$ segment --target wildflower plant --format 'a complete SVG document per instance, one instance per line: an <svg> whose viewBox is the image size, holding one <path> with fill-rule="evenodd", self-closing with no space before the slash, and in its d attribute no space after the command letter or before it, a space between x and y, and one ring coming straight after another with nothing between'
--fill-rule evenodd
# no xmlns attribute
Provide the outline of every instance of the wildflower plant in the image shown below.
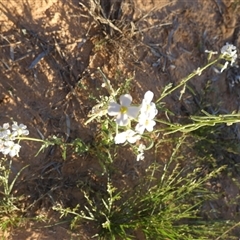
<svg viewBox="0 0 240 240"><path fill-rule="evenodd" d="M147 138L151 141L149 145L153 145L149 134L156 134L163 131L166 134L177 132L189 132L200 127L211 124L224 123L229 117L224 115L220 117L212 116L210 117L210 114L206 113L207 116L215 119L210 121L206 117L196 116L191 116L193 123L187 125L173 124L168 121L164 121L156 118L158 113L157 105L161 104L163 99L175 91L182 87L179 99L181 99L182 95L185 93L187 82L193 78L193 77L201 75L203 71L223 60L225 61L224 65L221 64L221 72L225 70L229 65L233 66L237 59L237 50L234 45L227 43L221 49L220 53L206 50L206 53L209 55L208 60L209 62L204 67L200 67L185 78L181 80L179 84L173 87L171 83L164 88L158 99L154 103L154 93L149 90L145 93L143 98L140 104L132 105L133 99L129 93L122 94L119 98L119 104L117 100L119 91L119 88L116 92L111 85L111 83L100 70L104 82L102 86L106 88L110 96L104 98L104 102L100 102L100 103L93 108L92 115L90 119L85 123L87 124L98 116L100 116L97 121L103 121L100 119L107 115L111 117L108 121L110 123L115 123L115 125L110 129L112 137L112 141L116 144L128 144L135 145L144 144ZM166 128L157 129L157 122L166 125ZM138 155L137 159L143 158L143 149ZM230 117L231 118L230 122L233 123L238 122L238 120ZM199 125L194 123L195 119L201 119ZM213 60L211 60L213 56L219 54L219 56ZM95 110L98 105L98 110L96 113Z"/></svg>
<svg viewBox="0 0 240 240"><path fill-rule="evenodd" d="M208 62L204 67L200 67L184 78L175 86L171 83L165 87L159 97L154 101L154 93L149 90L145 92L142 100L138 104L134 104L133 97L127 92L120 95L118 89L115 91L110 82L100 70L103 77L103 87L107 89L109 96L101 97L97 105L93 107L92 111L86 124L96 120L102 124L99 143L99 147L94 150L99 153L106 152L111 160L112 156L109 146L121 147L120 143L124 145L130 144L133 150L136 154L136 161L144 160L144 152L153 146L153 135L158 137L160 132L166 135L178 132L185 134L190 133L201 127L210 126L221 123L228 125L240 122L240 114L229 114L216 116L203 111L204 116L190 116L190 123L186 124L175 123L157 118L158 112L162 111L156 107L161 104L163 99L175 91L181 88L179 100L182 97L186 89L188 81L194 77L200 75L208 68L220 62L225 61L221 68L222 73L229 65L233 66L237 59L237 50L234 45L227 43L221 50L220 55L213 60L210 59L217 53L212 51L206 51L209 55ZM98 221L104 216L104 222L100 222L103 229L113 234L115 228L124 234L118 234L125 237L125 230L129 228L135 230L141 227L146 236L152 238L161 230L167 231L160 233L161 239L185 239L185 234L188 230L187 224L183 230L178 228L179 220L183 220L191 217L190 214L184 215L184 213L192 213L192 207L188 204L186 209L182 208L183 213L182 217L177 218L178 214L178 207L181 201L185 201L185 197L190 189L192 190L191 195L197 189L199 192L203 183L210 179L211 174L202 180L198 178L196 172L192 174L187 175L187 186L181 175L181 171L177 165L172 175L166 178L166 168L161 178L162 182L158 182L152 187L149 183L148 192L142 197L137 195L125 203L119 212L111 206L120 199L120 193L114 194L116 190L110 183L107 189L109 197L101 200L104 210L98 211L86 193L85 196L89 203L89 208L85 207L90 216L83 212L77 213L79 209L78 206L72 210L68 209L56 208L64 216L70 213L75 215L77 220L82 219ZM29 133L26 125L13 122L12 125L5 123L0 127L0 151L3 155L13 157L18 156L21 148L20 142L24 140L39 142L43 144L37 154L48 146L55 145L59 145L63 151L62 157L66 160L66 147L70 146L74 148L75 152L82 153L91 151L91 148L78 138L69 143L64 142L64 140L55 136L43 139L28 137ZM181 230L172 235L164 227L165 221L170 224L172 233L177 229ZM120 211L122 222L118 223ZM95 217L96 212L99 212L101 216ZM167 215L170 211L171 215L171 221ZM166 214L167 218L165 220L163 214ZM176 227L171 224L176 222ZM216 170L213 175L220 171ZM129 225L125 223L129 220ZM163 229L158 229L160 225ZM166 206L172 202L172 205ZM196 206L199 206L199 201ZM152 231L153 235L149 233Z"/></svg>
<svg viewBox="0 0 240 240"><path fill-rule="evenodd" d="M173 88L171 83L165 87L157 100L153 103L154 93L149 90L144 94L141 104L137 105L132 105L132 96L128 93L122 94L119 98L119 104L116 100L119 90L114 90L110 82L100 70L100 72L103 77L103 82L102 86L106 88L109 94L109 96L104 97L97 105L93 107L91 117L86 123L87 124L98 117L103 117L107 115L114 117L114 121L116 125L115 131L115 135L112 139L115 144L123 144L127 143L134 144L141 140L142 136L154 132L166 131L166 134L181 131L185 132L185 130L189 128L188 132L206 125L220 123L225 123L228 118L227 124L231 124L239 122L237 119L222 115L217 119L221 121L212 120L210 124L208 119L203 117L193 116L191 117L193 121L196 119L200 119L201 123L198 127L195 123L189 124L185 127L178 124L174 124L156 119L158 111L156 104L162 101L162 99L169 95L174 91L183 86L180 96L180 99L185 90L187 82L195 76L200 74L205 70L216 63L221 60L225 60L225 64L221 67L221 72L228 68L229 62L232 67L238 58L236 46L226 43L221 49L220 56L208 63L205 67L199 68L181 81L178 85ZM20 141L23 140L37 141L42 143L40 151L49 146L56 144L60 145L63 144L63 149L67 145L73 145L76 143L65 144L55 136L47 140L25 137L30 134L25 124L18 124L15 120L11 126L9 123L4 123L2 127L0 125L0 152L4 155L8 155L11 157L18 156L19 152L21 148ZM167 125L167 128L154 130L158 122L160 122ZM213 55L218 54L215 52L206 50L209 55L208 61L210 61ZM215 119L215 116L210 116L210 114L206 113L207 117ZM233 116L239 117L237 113Z"/></svg>
<svg viewBox="0 0 240 240"><path fill-rule="evenodd" d="M42 145L36 155L38 155L38 154L49 146L58 145L61 147L62 151L62 156L65 160L66 156L66 148L67 146L74 147L75 151L75 152L80 154L89 150L87 145L83 143L82 139L77 138L71 143L65 143L62 139L55 136L52 136L47 139L42 139L30 137L28 137L29 133L29 130L28 130L26 125L22 124L22 123L18 125L19 124L15 120L11 126L9 123L4 123L2 127L0 125L0 152L5 156L9 155L11 158L17 156L19 156L19 153L21 148L20 141L24 141L23 140L27 141L40 142Z"/></svg>

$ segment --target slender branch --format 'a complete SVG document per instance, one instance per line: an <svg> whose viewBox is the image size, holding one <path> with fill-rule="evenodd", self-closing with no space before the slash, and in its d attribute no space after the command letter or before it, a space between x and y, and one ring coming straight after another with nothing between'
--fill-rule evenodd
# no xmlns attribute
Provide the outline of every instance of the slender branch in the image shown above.
<svg viewBox="0 0 240 240"><path fill-rule="evenodd" d="M35 138L27 137L16 137L16 139L21 140L28 140L37 142L41 142L43 143L50 142L48 140L44 140Z"/></svg>
<svg viewBox="0 0 240 240"><path fill-rule="evenodd" d="M209 63L205 66L201 68L198 69L189 75L185 78L183 78L181 82L178 85L167 91L158 98L159 99L155 102L157 103L162 100L162 99L170 94L179 88L184 85L191 79L195 76L200 74L203 71L209 67L215 64L221 59L222 59L221 55L220 57L213 61Z"/></svg>

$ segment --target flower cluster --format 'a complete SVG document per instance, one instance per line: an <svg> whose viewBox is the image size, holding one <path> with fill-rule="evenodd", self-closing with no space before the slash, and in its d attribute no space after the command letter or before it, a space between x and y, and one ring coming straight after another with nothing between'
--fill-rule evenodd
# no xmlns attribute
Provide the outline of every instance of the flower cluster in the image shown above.
<svg viewBox="0 0 240 240"><path fill-rule="evenodd" d="M116 121L117 125L122 126L128 126L128 129L126 131L119 133L115 136L115 143L118 144L123 143L127 141L130 143L134 143L138 140L140 140L141 136L146 129L149 133L153 131L153 127L157 124L154 119L158 112L155 103L152 102L154 94L150 91L147 91L144 96L144 97L140 106L131 106L132 98L130 94L125 94L120 96L120 104L113 101L109 103L108 110L108 114L111 116L116 116ZM131 120L136 119L137 123L135 127L135 130L129 129L131 124Z"/></svg>
<svg viewBox="0 0 240 240"><path fill-rule="evenodd" d="M236 46L232 45L233 44L226 43L226 45L224 45L221 49L221 53L223 57L226 61L224 65L221 70L222 73L228 66L228 65L230 61L230 65L233 66L234 62L235 63L237 59L237 50Z"/></svg>
<svg viewBox="0 0 240 240"><path fill-rule="evenodd" d="M19 137L24 135L28 135L29 133L26 126L23 124L18 125L17 121L12 123L11 127L9 123L4 123L2 127L0 125L0 152L4 154L4 155L8 155L8 153L10 157L14 157L14 156L18 155L19 152L21 147L19 144L14 142Z"/></svg>
<svg viewBox="0 0 240 240"><path fill-rule="evenodd" d="M151 91L147 91L144 96L140 109L140 113L138 117L138 125L137 123L135 130L142 135L145 129L149 132L153 131L153 127L157 124L156 123L153 119L154 119L158 112L156 108L156 105L152 101L154 95Z"/></svg>

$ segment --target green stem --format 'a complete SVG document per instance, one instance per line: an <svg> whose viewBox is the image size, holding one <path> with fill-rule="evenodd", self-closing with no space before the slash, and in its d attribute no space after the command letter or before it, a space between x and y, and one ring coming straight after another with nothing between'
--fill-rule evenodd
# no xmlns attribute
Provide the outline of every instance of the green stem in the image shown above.
<svg viewBox="0 0 240 240"><path fill-rule="evenodd" d="M222 56L220 56L220 57L213 61L209 63L205 66L201 68L200 68L189 75L185 78L183 78L181 82L178 85L167 91L163 94L160 97L156 102L157 103L163 99L165 97L170 94L177 89L186 84L189 80L203 71L209 67L216 63L221 59L222 59Z"/></svg>
<svg viewBox="0 0 240 240"><path fill-rule="evenodd" d="M63 142L59 144L56 140L55 142L53 138L52 142L51 140L44 140L35 138L27 137L16 137L16 139L21 140L26 140L38 142L52 144L52 145L54 144L61 145ZM64 143L64 145L73 146L73 143Z"/></svg>
<svg viewBox="0 0 240 240"><path fill-rule="evenodd" d="M176 125L159 119L154 119L156 122L164 124L172 127Z"/></svg>
<svg viewBox="0 0 240 240"><path fill-rule="evenodd" d="M166 131L165 135L171 134L176 132L180 132L187 133L192 132L200 128L208 126L214 126L217 124L227 124L227 126L240 122L240 114L235 114L217 115L219 116L211 115L209 114L204 111L201 111L207 115L208 116L192 116L190 117L193 122L194 123L185 124L187 125L175 124L169 125L169 127L163 129L157 130L154 132Z"/></svg>
<svg viewBox="0 0 240 240"><path fill-rule="evenodd" d="M27 137L16 137L16 139L21 140L27 140L39 142L45 143L50 141L35 138Z"/></svg>

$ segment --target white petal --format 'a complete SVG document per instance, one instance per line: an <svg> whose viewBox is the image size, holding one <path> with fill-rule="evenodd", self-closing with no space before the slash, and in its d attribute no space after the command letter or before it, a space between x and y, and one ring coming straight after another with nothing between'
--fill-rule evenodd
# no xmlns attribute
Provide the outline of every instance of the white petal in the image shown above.
<svg viewBox="0 0 240 240"><path fill-rule="evenodd" d="M2 153L5 155L7 155L10 151L10 149L6 147L2 149Z"/></svg>
<svg viewBox="0 0 240 240"><path fill-rule="evenodd" d="M119 113L116 119L116 123L120 126L126 126L128 123L129 122L128 115L126 114Z"/></svg>
<svg viewBox="0 0 240 240"><path fill-rule="evenodd" d="M145 145L141 143L138 147L138 150L137 151L141 153L145 151L144 150L146 149L146 146Z"/></svg>
<svg viewBox="0 0 240 240"><path fill-rule="evenodd" d="M229 63L229 62L226 61L220 72L223 72L227 67Z"/></svg>
<svg viewBox="0 0 240 240"><path fill-rule="evenodd" d="M5 138L6 139L11 133L9 129L3 130L4 129L0 129L0 138Z"/></svg>
<svg viewBox="0 0 240 240"><path fill-rule="evenodd" d="M4 129L8 129L10 125L8 124L10 123L4 123L3 126Z"/></svg>
<svg viewBox="0 0 240 240"><path fill-rule="evenodd" d="M129 108L128 106L127 115L132 118L137 118L137 117L139 113L139 107L130 106Z"/></svg>
<svg viewBox="0 0 240 240"><path fill-rule="evenodd" d="M152 108L149 108L146 114L148 118L148 119L152 119L157 115L158 111L155 106L155 103L153 108L153 106L150 107Z"/></svg>
<svg viewBox="0 0 240 240"><path fill-rule="evenodd" d="M130 106L131 102L132 102L132 98L130 94L124 94L126 95L121 95L120 98L120 104L123 106Z"/></svg>
<svg viewBox="0 0 240 240"><path fill-rule="evenodd" d="M12 130L16 130L20 127L18 127L18 123L14 121L12 125Z"/></svg>
<svg viewBox="0 0 240 240"><path fill-rule="evenodd" d="M139 119L152 119L157 115L158 111L156 108L154 103L153 103L146 105L141 105L143 106L141 110L141 114L139 115Z"/></svg>
<svg viewBox="0 0 240 240"><path fill-rule="evenodd" d="M137 155L137 160L136 158L137 161L142 160L144 160L145 156L144 158L144 153L142 152Z"/></svg>
<svg viewBox="0 0 240 240"><path fill-rule="evenodd" d="M135 132L133 130L129 129L128 129L124 132L128 135L134 135Z"/></svg>
<svg viewBox="0 0 240 240"><path fill-rule="evenodd" d="M12 147L10 152L9 153L10 156L13 157L17 155L18 155L19 152L21 147L19 144L14 144L14 146Z"/></svg>
<svg viewBox="0 0 240 240"><path fill-rule="evenodd" d="M29 131L27 130L23 130L22 133L22 135L29 135Z"/></svg>
<svg viewBox="0 0 240 240"><path fill-rule="evenodd" d="M147 91L144 96L144 100L148 103L150 103L152 100L154 95L153 92L149 91Z"/></svg>
<svg viewBox="0 0 240 240"><path fill-rule="evenodd" d="M134 131L130 129L129 128L126 132L126 138L129 143L134 143L142 137L139 135Z"/></svg>
<svg viewBox="0 0 240 240"><path fill-rule="evenodd" d="M10 158L11 157L15 157L13 156L17 155L18 152L17 152L13 150L12 149L9 153Z"/></svg>
<svg viewBox="0 0 240 240"><path fill-rule="evenodd" d="M117 134L114 139L115 143L116 144L120 144L125 142L126 140L126 132L122 132L122 133Z"/></svg>
<svg viewBox="0 0 240 240"><path fill-rule="evenodd" d="M137 135L127 138L127 141L130 143L135 143L136 141L141 139L141 136L140 135Z"/></svg>
<svg viewBox="0 0 240 240"><path fill-rule="evenodd" d="M147 122L148 116L146 113L141 113L138 118L138 123L143 124L145 124L146 120Z"/></svg>
<svg viewBox="0 0 240 240"><path fill-rule="evenodd" d="M135 131L139 133L139 134L143 134L144 130L145 130L145 126L142 124L138 123L135 128Z"/></svg>
<svg viewBox="0 0 240 240"><path fill-rule="evenodd" d="M27 127L27 126L21 123L19 126L21 129L26 129Z"/></svg>
<svg viewBox="0 0 240 240"><path fill-rule="evenodd" d="M126 132L126 136L129 137L131 137L135 135L137 133L131 129L129 129L124 132Z"/></svg>
<svg viewBox="0 0 240 240"><path fill-rule="evenodd" d="M147 125L146 126L147 131L152 132L153 130L153 128L156 124L157 123L153 120L149 120Z"/></svg>
<svg viewBox="0 0 240 240"><path fill-rule="evenodd" d="M119 114L121 106L115 102L110 102L109 105L108 110L108 114L111 116L115 116Z"/></svg>
<svg viewBox="0 0 240 240"><path fill-rule="evenodd" d="M13 145L16 144L12 141L5 141L4 144L4 146L9 147L15 146Z"/></svg>

